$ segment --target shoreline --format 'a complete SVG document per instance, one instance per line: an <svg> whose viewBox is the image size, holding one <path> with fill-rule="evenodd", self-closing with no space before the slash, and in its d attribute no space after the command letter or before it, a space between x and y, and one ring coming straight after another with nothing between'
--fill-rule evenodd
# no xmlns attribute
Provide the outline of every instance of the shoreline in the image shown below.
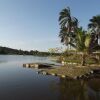
<svg viewBox="0 0 100 100"><path fill-rule="evenodd" d="M100 65L92 64L93 65L82 66L70 65L66 65L57 67L53 67L56 65L51 64L49 64L45 63L47 64L39 63L31 63L27 64L23 64L23 67L30 68L34 68L41 69L37 72L40 74L49 75L56 76L64 78L73 79L85 79L83 78L87 79L92 77L90 76L94 77L93 76L95 77L95 74L99 74L97 75L100 76Z"/></svg>

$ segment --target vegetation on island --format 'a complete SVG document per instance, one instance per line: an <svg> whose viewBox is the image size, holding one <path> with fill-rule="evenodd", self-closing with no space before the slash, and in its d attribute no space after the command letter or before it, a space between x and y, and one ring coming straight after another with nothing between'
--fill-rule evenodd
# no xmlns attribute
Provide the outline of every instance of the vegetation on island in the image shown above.
<svg viewBox="0 0 100 100"><path fill-rule="evenodd" d="M60 31L59 36L61 40L61 44L62 43L68 48L62 53L61 53L60 57L56 58L59 59L57 60L63 63L64 64L60 67L51 69L46 69L44 70L47 74L56 75L61 77L74 78L74 79L86 77L87 78L96 71L96 72L100 71L100 15L93 16L91 20L90 18L90 23L88 24L88 28L89 29L85 30L80 26L79 27L79 22L77 18L76 17L72 17L71 12L69 7L67 7L60 12L59 19Z"/></svg>
<svg viewBox="0 0 100 100"><path fill-rule="evenodd" d="M90 23L88 25L88 30L83 30L83 28L79 26L79 22L77 18L71 16L71 12L69 7L68 7L64 9L60 12L59 20L60 28L60 32L59 37L61 38L61 42L68 47L69 47L70 51L72 49L77 51L78 53L79 54L80 54L82 58L81 61L82 59L81 65L84 66L85 64L85 62L86 56L90 56L94 53L93 52L99 51L97 50L100 50L100 15L95 16L94 15L92 19L90 19ZM99 60L98 58L97 60Z"/></svg>

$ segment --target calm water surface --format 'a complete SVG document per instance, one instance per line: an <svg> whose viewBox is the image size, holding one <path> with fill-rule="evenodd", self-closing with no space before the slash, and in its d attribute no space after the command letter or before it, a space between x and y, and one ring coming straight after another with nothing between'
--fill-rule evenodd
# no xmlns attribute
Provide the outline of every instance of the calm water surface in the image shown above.
<svg viewBox="0 0 100 100"><path fill-rule="evenodd" d="M100 100L100 79L94 79L87 81L69 80L67 80L52 76L45 76L37 73L36 69L32 69L24 68L22 66L23 63L33 62L37 62L52 63L47 57L43 57L25 56L20 56L4 55L0 55L0 100Z"/></svg>

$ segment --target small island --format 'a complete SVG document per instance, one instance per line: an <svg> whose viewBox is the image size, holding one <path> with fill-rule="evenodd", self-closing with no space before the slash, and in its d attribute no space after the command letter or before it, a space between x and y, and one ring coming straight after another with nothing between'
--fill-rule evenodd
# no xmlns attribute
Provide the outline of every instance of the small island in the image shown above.
<svg viewBox="0 0 100 100"><path fill-rule="evenodd" d="M100 15L94 16L90 19L90 23L88 25L88 30L84 30L80 25L79 27L79 22L77 18L76 17L72 17L71 12L69 6L61 11L59 15L59 19L60 31L59 36L61 39L61 43L68 47L67 48L65 51L58 53L59 50L60 49L51 49L52 52L59 55L54 56L51 56L51 59L55 59L56 62L59 62L63 64L59 67L52 67L56 65L44 64L39 64L41 63L33 64L25 64L23 65L27 67L36 68L38 65L38 68L42 70L40 71L38 72L44 74L48 75L52 75L61 77L65 78L76 79L80 79L96 77L100 77ZM42 69L41 69L41 67L42 65Z"/></svg>

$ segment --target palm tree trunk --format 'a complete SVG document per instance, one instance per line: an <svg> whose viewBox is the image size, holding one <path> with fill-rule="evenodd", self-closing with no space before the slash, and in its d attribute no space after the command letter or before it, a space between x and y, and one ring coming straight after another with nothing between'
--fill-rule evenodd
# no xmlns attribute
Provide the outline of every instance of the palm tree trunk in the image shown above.
<svg viewBox="0 0 100 100"><path fill-rule="evenodd" d="M82 53L82 60L81 65L84 66L85 66L85 55L86 54Z"/></svg>
<svg viewBox="0 0 100 100"><path fill-rule="evenodd" d="M98 44L100 47L100 34L99 32L98 39Z"/></svg>
<svg viewBox="0 0 100 100"><path fill-rule="evenodd" d="M69 44L69 50L71 50L71 45ZM69 43L71 42L71 38L69 38Z"/></svg>

